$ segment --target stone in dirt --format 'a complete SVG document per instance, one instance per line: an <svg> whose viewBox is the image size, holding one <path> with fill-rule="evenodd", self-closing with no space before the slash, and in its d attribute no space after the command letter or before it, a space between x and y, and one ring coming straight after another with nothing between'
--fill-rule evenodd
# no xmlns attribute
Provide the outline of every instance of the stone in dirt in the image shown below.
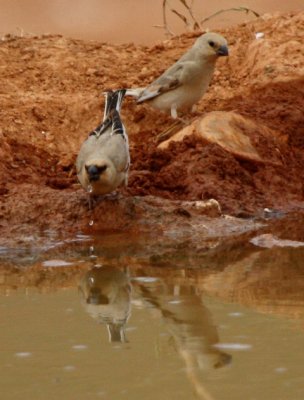
<svg viewBox="0 0 304 400"><path fill-rule="evenodd" d="M205 115L205 116L194 121L169 139L161 143L158 148L163 149L167 149L171 142L175 142L182 141L186 136L195 135L198 139L202 139L209 143L213 143L217 144L230 153L238 158L259 163L272 163L281 164L277 151L277 146L273 147L271 154L278 158L276 162L268 160L266 157L261 157L250 139L250 133L256 131L261 135L271 137L275 139L280 143L279 135L261 124L257 123L234 112L213 111ZM267 154L268 158L271 155Z"/></svg>

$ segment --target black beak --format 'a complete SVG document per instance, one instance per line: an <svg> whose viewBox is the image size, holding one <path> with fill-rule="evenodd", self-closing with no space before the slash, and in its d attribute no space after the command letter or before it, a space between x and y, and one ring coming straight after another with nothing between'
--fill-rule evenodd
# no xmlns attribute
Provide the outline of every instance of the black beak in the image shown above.
<svg viewBox="0 0 304 400"><path fill-rule="evenodd" d="M93 165L88 165L90 166L85 166L89 179L90 182L94 181L98 181L100 176L107 168L107 166L105 165L101 166Z"/></svg>
<svg viewBox="0 0 304 400"><path fill-rule="evenodd" d="M219 47L216 53L218 54L216 55L223 56L228 56L229 54L228 47L225 45L223 45Z"/></svg>
<svg viewBox="0 0 304 400"><path fill-rule="evenodd" d="M90 182L95 181L97 181L99 179L100 173L98 167L94 165L89 165L91 166L86 167L86 169L89 179Z"/></svg>

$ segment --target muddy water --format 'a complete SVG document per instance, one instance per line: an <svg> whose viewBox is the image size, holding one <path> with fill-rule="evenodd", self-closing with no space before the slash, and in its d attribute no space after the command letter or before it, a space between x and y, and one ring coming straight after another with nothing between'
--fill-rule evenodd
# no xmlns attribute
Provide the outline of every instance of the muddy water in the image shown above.
<svg viewBox="0 0 304 400"><path fill-rule="evenodd" d="M207 296L199 296L187 286L166 286L167 295L155 293L156 282L151 278L145 282L139 282L144 294L132 296L131 304L118 305L111 310L122 320L125 310L129 307L131 315L123 327L126 342L113 341L120 336L112 333L112 342L109 341L109 322L112 316L106 305L93 304L82 307L76 290L70 289L48 294L28 293L18 293L1 299L1 390L3 399L124 399L215 399L220 400L263 399L267 400L288 399L303 400L303 323L284 317L261 314L239 305L223 302Z"/></svg>
<svg viewBox="0 0 304 400"><path fill-rule="evenodd" d="M101 41L116 42L153 43L155 40L164 39L164 30L153 27L157 25L162 25L162 0L129 0L125 1L117 0L81 0L76 2L72 0L56 0L47 2L43 0L0 0L0 31L2 35L6 33L23 34L29 33L36 34L47 33L62 34L66 36L87 39L92 39ZM246 2L237 0L218 0L214 2L208 2L198 0L194 2L194 12L198 21L222 9L233 7L246 6L262 14L279 11L304 10L303 0L292 0L288 1L278 0L247 0ZM220 15L204 24L204 27L213 28L222 27L254 18L253 15L236 12L228 12ZM168 17L169 27L175 33L179 33L185 30L184 25L181 20L169 12ZM170 5L188 17L178 0L171 0Z"/></svg>
<svg viewBox="0 0 304 400"><path fill-rule="evenodd" d="M97 238L80 234L74 241L39 254L35 248L23 254L10 251L10 257L3 257L5 249L1 249L2 258L0 273L1 318L0 323L1 360L0 367L1 398L7 399L155 399L254 400L303 399L304 382L303 367L304 329L304 254L302 224L300 220L292 219L291 224L279 220L275 235L266 231L254 233L239 240L202 243L202 249L194 253L188 243L172 246L160 245L154 237L135 239L120 234Z"/></svg>

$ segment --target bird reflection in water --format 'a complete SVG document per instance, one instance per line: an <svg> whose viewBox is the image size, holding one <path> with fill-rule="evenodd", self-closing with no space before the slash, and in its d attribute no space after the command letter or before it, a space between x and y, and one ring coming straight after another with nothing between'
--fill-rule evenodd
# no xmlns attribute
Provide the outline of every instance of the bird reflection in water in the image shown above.
<svg viewBox="0 0 304 400"><path fill-rule="evenodd" d="M228 365L232 359L231 355L224 352L215 347L219 340L217 329L212 320L212 316L209 310L203 303L200 295L197 291L196 287L189 285L174 285L170 279L161 279L154 285L150 283L136 282L136 289L134 286L133 291L139 291L142 298L147 302L159 310L166 324L167 329L173 338L176 350L185 363L188 378L196 392L198 398L206 400L214 400L203 384L203 374Z"/></svg>
<svg viewBox="0 0 304 400"><path fill-rule="evenodd" d="M123 271L116 268L104 266L100 268L95 267L88 271L83 277L80 283L79 288L83 301L86 310L90 316L102 324L106 324L108 330L110 342L126 342L125 331L125 325L130 317L131 309L131 289L130 280L128 274Z"/></svg>
<svg viewBox="0 0 304 400"><path fill-rule="evenodd" d="M170 278L166 278L151 280L140 279L135 277L132 281L132 289L133 297L137 297L145 307L157 309L164 320L168 331L173 339L177 351L185 363L188 378L200 399L209 400L214 400L203 384L203 378L201 374L226 366L231 362L231 356L215 347L219 340L217 329L213 322L211 313L203 303L201 297L195 286L187 284L181 285L174 284ZM113 267L104 267L100 268L94 267L85 274L80 283L80 289L86 310L90 315L100 323L107 324L110 342L125 342L125 326L131 314L131 285L128 273Z"/></svg>

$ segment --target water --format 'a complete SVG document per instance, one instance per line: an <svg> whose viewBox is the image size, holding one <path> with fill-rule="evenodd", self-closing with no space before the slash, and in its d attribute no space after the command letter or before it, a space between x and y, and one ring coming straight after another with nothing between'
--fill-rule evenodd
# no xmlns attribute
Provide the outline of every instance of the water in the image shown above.
<svg viewBox="0 0 304 400"><path fill-rule="evenodd" d="M283 400L302 400L304 388L303 360L304 336L304 249L300 247L260 247L250 243L251 238L244 238L242 243L223 243L215 249L194 253L186 244L174 247L156 243L153 237L136 238L120 234L97 238L81 234L63 246L29 257L29 251L25 252L26 262L22 264L22 251L13 255L0 263L1 318L0 323L0 374L1 396L4 400L33 399L126 399ZM301 227L291 230L282 222L283 230L290 232L286 239L302 241Z"/></svg>

